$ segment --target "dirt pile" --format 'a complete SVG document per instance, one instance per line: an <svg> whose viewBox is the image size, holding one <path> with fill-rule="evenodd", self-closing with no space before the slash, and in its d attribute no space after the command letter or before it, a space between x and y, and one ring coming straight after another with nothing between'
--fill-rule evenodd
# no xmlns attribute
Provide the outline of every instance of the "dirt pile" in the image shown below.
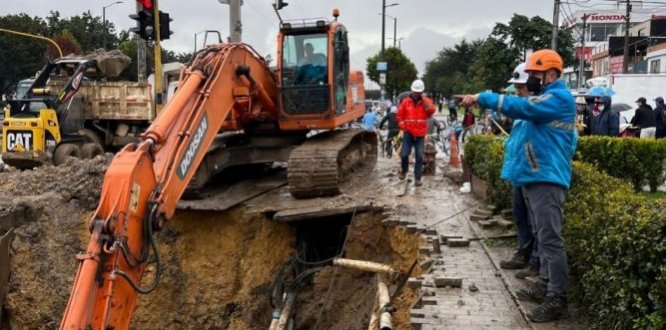
<svg viewBox="0 0 666 330"><path fill-rule="evenodd" d="M33 170L21 171L10 169L0 174L0 193L4 198L0 202L0 233L3 234L11 228L15 228L15 237L10 248L10 275L9 286L4 305L6 313L3 313L4 326L14 329L48 329L57 328L59 319L64 309L74 275L76 263L74 257L82 245L83 238L87 232L86 225L92 210L96 207L103 176L110 158L101 156L92 160L73 162L61 167L45 166Z"/></svg>

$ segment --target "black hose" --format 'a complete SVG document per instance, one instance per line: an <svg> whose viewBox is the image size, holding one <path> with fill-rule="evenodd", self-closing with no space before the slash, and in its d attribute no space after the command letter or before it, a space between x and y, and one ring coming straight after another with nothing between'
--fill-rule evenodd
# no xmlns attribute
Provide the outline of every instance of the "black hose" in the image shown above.
<svg viewBox="0 0 666 330"><path fill-rule="evenodd" d="M128 274L120 270L114 270L113 273L125 279L136 292L142 294L147 294L153 291L159 283L162 269L159 253L155 242L152 224L154 218L156 214L157 204L154 204L152 208L149 216L144 218L144 232L152 250L155 259L156 267L156 272L151 284L146 287L142 287L136 283L132 279ZM148 259L149 253L147 253L146 260Z"/></svg>

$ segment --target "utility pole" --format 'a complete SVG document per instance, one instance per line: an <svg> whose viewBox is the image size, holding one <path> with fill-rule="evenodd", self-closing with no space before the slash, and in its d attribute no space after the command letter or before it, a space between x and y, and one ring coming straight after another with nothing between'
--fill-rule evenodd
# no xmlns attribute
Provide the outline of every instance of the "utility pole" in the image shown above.
<svg viewBox="0 0 666 330"><path fill-rule="evenodd" d="M632 9L631 0L626 0L625 27L624 45L623 60L623 73L628 73L629 46L629 38L630 18L630 14Z"/></svg>
<svg viewBox="0 0 666 330"><path fill-rule="evenodd" d="M383 54L385 50L385 16L386 4L386 0L382 0L382 27L381 46L381 53Z"/></svg>
<svg viewBox="0 0 666 330"><path fill-rule="evenodd" d="M581 37L581 44L579 69L578 84L578 88L580 89L584 86L585 72L585 39L587 26L586 24L589 17L596 14L596 13L583 14L582 19L583 23Z"/></svg>
<svg viewBox="0 0 666 330"><path fill-rule="evenodd" d="M230 10L230 42L242 42L242 33L241 10L241 0L229 0Z"/></svg>
<svg viewBox="0 0 666 330"><path fill-rule="evenodd" d="M137 33L135 36L137 44L137 63L138 81L142 83L147 83L146 52L146 45L145 40L141 38ZM143 6L137 2L137 12L143 10Z"/></svg>
<svg viewBox="0 0 666 330"><path fill-rule="evenodd" d="M154 70L155 78L154 80L156 93L155 104L156 113L160 113L162 109L163 103L163 75L161 55L161 47L160 42L161 38L160 33L160 17L159 13L158 0L153 0L154 20L154 34L155 38L154 43L154 56L155 66Z"/></svg>
<svg viewBox="0 0 666 330"><path fill-rule="evenodd" d="M552 31L551 48L552 50L557 51L558 45L559 22L560 10L560 5L561 1L559 0L555 0L554 3L553 25Z"/></svg>
<svg viewBox="0 0 666 330"><path fill-rule="evenodd" d="M394 22L394 26L393 43L393 48L396 48L397 29L397 18L393 17Z"/></svg>

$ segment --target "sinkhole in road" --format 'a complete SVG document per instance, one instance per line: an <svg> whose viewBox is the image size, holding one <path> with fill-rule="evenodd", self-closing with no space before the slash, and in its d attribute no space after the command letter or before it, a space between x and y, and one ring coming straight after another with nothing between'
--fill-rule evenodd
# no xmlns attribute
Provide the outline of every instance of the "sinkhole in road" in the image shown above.
<svg viewBox="0 0 666 330"><path fill-rule="evenodd" d="M330 259L336 256L383 263L405 272L418 257L420 238L401 227L382 226L382 211L347 213L292 223L274 222L269 215L242 206L226 211L180 211L157 236L163 267L161 283L153 293L139 296L131 325L133 329L171 329L194 328L217 329L249 329L268 328L286 293L296 294L292 317L294 329L350 329L367 328L376 295L376 278L374 274L331 266ZM34 208L25 214L32 219L17 224L15 237L11 250L11 272L7 297L4 302L5 328L12 329L34 328L55 329L60 320L76 270L75 251L84 247L89 237L87 230L90 212L70 208L55 212L47 208ZM406 286L395 299L394 329L409 328L409 309L416 300L418 292ZM50 231L53 225L66 216L71 222L66 231ZM145 281L150 281L155 265L148 265ZM418 267L413 276L419 276Z"/></svg>

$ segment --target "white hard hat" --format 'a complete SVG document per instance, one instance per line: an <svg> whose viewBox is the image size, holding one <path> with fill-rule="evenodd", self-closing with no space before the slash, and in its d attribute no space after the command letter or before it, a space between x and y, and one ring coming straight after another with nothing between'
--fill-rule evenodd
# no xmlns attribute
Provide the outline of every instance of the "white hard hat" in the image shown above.
<svg viewBox="0 0 666 330"><path fill-rule="evenodd" d="M575 99L575 103L581 105L585 105L586 103L586 101L584 97L583 96L579 96Z"/></svg>
<svg viewBox="0 0 666 330"><path fill-rule="evenodd" d="M415 79L411 85L411 91L413 92L420 93L424 91L425 90L425 86L423 81L421 79L417 79L416 81Z"/></svg>
<svg viewBox="0 0 666 330"><path fill-rule="evenodd" d="M510 80L508 80L508 83L517 84L525 84L527 81L529 76L525 71L526 64L525 63L521 63L515 68Z"/></svg>

